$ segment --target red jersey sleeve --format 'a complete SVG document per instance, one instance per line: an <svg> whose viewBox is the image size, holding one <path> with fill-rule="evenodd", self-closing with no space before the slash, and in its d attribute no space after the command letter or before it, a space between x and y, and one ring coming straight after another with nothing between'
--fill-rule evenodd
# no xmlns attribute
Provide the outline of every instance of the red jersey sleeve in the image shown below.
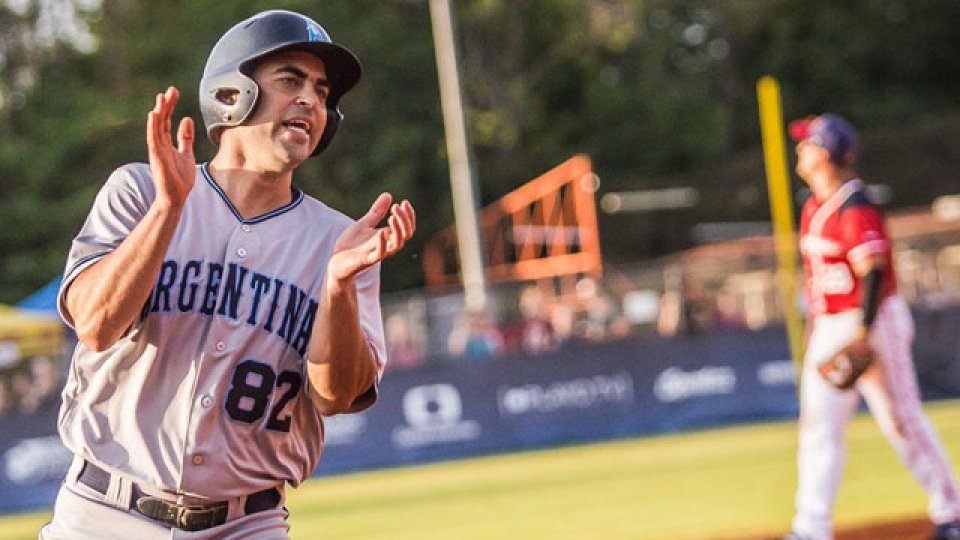
<svg viewBox="0 0 960 540"><path fill-rule="evenodd" d="M853 262L874 254L888 253L890 249L890 244L884 228L883 218L880 212L871 205L859 205L847 209L840 214L840 220L842 240L849 261Z"/></svg>

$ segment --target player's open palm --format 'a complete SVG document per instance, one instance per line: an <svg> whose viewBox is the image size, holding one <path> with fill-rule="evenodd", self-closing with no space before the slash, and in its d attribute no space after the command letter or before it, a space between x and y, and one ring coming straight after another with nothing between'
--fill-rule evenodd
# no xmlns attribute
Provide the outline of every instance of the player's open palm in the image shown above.
<svg viewBox="0 0 960 540"><path fill-rule="evenodd" d="M189 117L183 118L178 127L176 147L171 132L173 111L180 96L179 91L171 85L166 92L157 95L155 106L148 114L146 136L151 171L157 192L157 200L177 206L182 206L194 184L196 163L193 149L195 134L194 121Z"/></svg>
<svg viewBox="0 0 960 540"><path fill-rule="evenodd" d="M393 204L391 194L383 193L375 201L367 213L344 231L337 240L334 249L334 254L328 264L328 274L335 279L346 279L371 266L399 252L413 235L416 227L416 219L415 212L411 204L405 200L398 204ZM386 217L387 221L384 227L376 227Z"/></svg>

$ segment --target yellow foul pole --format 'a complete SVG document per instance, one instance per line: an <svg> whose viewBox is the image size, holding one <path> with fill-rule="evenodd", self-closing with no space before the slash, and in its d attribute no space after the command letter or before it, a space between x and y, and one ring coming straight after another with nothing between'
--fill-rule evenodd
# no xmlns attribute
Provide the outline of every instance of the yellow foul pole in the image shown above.
<svg viewBox="0 0 960 540"><path fill-rule="evenodd" d="M765 165L778 265L778 274L791 354L798 371L802 361L804 344L803 333L803 319L798 309L797 245L793 228L792 206L787 169L786 150L779 83L774 77L764 76L758 80L757 87Z"/></svg>

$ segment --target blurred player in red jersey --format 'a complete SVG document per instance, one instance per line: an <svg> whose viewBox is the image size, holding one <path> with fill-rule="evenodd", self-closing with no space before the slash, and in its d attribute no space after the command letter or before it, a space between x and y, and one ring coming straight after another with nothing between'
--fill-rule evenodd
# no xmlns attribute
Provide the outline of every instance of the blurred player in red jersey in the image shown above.
<svg viewBox="0 0 960 540"><path fill-rule="evenodd" d="M943 446L923 413L911 353L914 325L908 306L896 291L891 245L880 210L869 200L862 181L852 167L860 144L857 133L847 121L836 115L828 114L792 121L788 131L797 144L797 173L813 191L801 213L800 246L805 268L804 288L808 306L809 335L801 380L797 495L793 531L786 538L819 540L833 538L832 511L845 460L844 430L863 396L880 429L929 497L928 514L937 527L931 538L938 540L960 539L960 501L956 482ZM816 368L844 346L864 339L876 353L877 360L849 390L839 390L821 377Z"/></svg>

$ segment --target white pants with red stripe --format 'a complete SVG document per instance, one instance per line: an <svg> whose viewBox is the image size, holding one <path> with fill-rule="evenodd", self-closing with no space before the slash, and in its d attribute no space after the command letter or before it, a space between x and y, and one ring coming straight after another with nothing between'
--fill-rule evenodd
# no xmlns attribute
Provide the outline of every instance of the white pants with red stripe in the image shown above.
<svg viewBox="0 0 960 540"><path fill-rule="evenodd" d="M836 389L821 378L816 367L853 339L861 320L860 309L816 317L808 342L801 381L798 462L798 485L793 531L807 538L828 540L833 538L832 512L846 457L844 431L863 397L881 431L929 497L928 514L935 524L960 518L960 499L955 478L943 447L922 410L911 351L914 332L914 323L907 304L897 295L883 301L868 339L876 351L878 360L858 381L855 388L845 391Z"/></svg>

